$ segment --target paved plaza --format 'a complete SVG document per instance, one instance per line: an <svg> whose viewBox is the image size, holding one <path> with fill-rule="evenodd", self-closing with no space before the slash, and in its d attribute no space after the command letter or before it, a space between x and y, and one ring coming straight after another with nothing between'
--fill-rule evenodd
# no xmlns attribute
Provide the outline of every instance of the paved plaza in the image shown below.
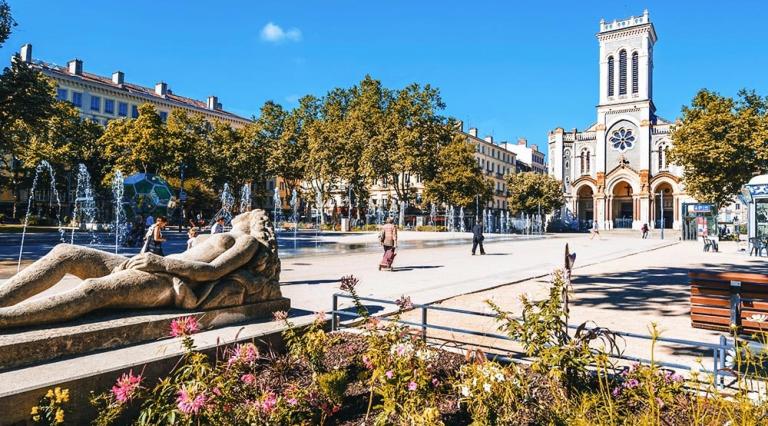
<svg viewBox="0 0 768 426"><path fill-rule="evenodd" d="M305 233L294 240L292 233L281 234L281 250L290 254L283 256L281 282L283 295L291 299L296 314L330 310L342 275L353 275L361 281L358 287L360 296L391 300L407 295L417 304L431 303L483 312L490 312L484 301L490 298L503 308L516 313L520 312L519 296L526 294L535 300L546 297L549 272L562 265L565 243L577 254L574 273L571 324L587 321L619 331L647 334L649 324L655 321L663 331L663 336L715 343L720 333L691 328L689 313L689 287L687 273L691 270L768 272L768 266L763 259L747 257L733 242L721 243L721 253L704 253L700 243L656 238L643 240L633 233L613 233L591 241L586 234L562 234L542 236L490 236L486 244L487 256L471 256L469 234L401 232L401 245L392 271L379 271L377 267L381 254L375 233ZM429 323L445 326L468 328L483 333L496 333L496 325L492 319L430 312ZM709 355L701 349L661 344L657 354L667 360L691 365L699 357ZM649 358L649 342L633 339L626 341L626 354ZM78 280L71 276L39 296L56 293L76 285ZM6 259L0 279L8 278L15 270L15 262ZM467 336L444 332L430 332L430 336L466 340ZM370 303L371 312L382 313L393 310L392 306ZM500 344L489 339L472 337L472 342L478 344ZM407 314L408 319L420 321L420 312ZM340 299L341 307L350 307L351 300ZM301 248L292 251L288 244Z"/></svg>

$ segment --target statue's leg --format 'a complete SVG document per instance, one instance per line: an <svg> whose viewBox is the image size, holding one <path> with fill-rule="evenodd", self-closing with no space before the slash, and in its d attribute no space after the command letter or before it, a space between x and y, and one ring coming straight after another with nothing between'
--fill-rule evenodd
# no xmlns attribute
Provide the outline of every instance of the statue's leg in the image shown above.
<svg viewBox="0 0 768 426"><path fill-rule="evenodd" d="M0 308L0 329L14 327L54 323L75 319L96 310L106 308L145 308L173 306L173 293L171 280L168 276L132 270L124 270L99 278L87 279L75 288L46 298L19 303L13 306Z"/></svg>
<svg viewBox="0 0 768 426"><path fill-rule="evenodd" d="M107 275L116 267L127 259L122 256L85 247L67 244L59 244L47 254L30 265L0 286L0 307L10 306L20 302L51 287L57 283L68 273L72 274L82 279L99 277Z"/></svg>

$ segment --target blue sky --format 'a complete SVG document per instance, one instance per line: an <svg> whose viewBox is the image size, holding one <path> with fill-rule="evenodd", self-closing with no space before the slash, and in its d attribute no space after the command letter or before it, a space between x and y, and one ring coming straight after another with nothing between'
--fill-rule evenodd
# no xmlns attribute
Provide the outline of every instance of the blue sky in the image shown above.
<svg viewBox="0 0 768 426"><path fill-rule="evenodd" d="M226 109L247 116L255 114L266 99L291 107L304 94L322 95L332 87L353 85L368 73L393 89L412 82L429 83L440 88L448 109L444 111L500 141L523 137L544 146L547 132L557 126L582 129L594 121L598 90L596 34L600 17L610 20L641 14L648 7L659 38L655 50L654 99L659 116L674 119L699 88L706 87L730 96L743 86L768 96L768 2L756 1L538 1L346 1L160 0L105 1L9 0L18 25L0 53L6 59L24 43L33 43L35 58L62 64L75 57L82 59L86 71L108 75L119 68L129 81L150 86L163 79L175 93L201 99L215 93Z"/></svg>

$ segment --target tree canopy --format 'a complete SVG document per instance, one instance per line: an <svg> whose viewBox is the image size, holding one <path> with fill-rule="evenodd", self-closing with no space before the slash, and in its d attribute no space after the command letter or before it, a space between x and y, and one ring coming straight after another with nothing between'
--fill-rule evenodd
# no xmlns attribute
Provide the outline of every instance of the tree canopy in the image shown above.
<svg viewBox="0 0 768 426"><path fill-rule="evenodd" d="M700 201L713 203L720 207L728 202L750 178L768 170L768 99L760 97L754 92L743 90L738 93L737 99L722 96L717 93L705 89L698 92L689 106L683 106L680 124L676 125L672 134L674 144L669 154L671 162L683 167L683 181L689 194Z"/></svg>
<svg viewBox="0 0 768 426"><path fill-rule="evenodd" d="M425 200L435 203L445 203L450 205L467 207L474 204L478 199L482 205L493 198L493 183L482 175L482 171L474 156L474 148L463 135L456 133L449 144L441 146L439 151L437 173L434 179L425 182Z"/></svg>
<svg viewBox="0 0 768 426"><path fill-rule="evenodd" d="M548 213L560 208L564 205L564 200L561 182L549 175L532 172L523 172L508 175L507 179L509 195L509 210L514 214L520 213L533 214L538 212L540 207L542 213Z"/></svg>

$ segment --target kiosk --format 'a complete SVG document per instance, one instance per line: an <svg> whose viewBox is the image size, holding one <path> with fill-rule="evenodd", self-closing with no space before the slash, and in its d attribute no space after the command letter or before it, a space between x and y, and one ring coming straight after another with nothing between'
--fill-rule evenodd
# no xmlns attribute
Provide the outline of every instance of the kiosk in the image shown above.
<svg viewBox="0 0 768 426"><path fill-rule="evenodd" d="M741 196L742 202L747 205L748 212L747 221L748 247L750 254L757 245L758 250L757 254L759 257L761 248L764 247L768 238L768 174L753 177L743 188Z"/></svg>

